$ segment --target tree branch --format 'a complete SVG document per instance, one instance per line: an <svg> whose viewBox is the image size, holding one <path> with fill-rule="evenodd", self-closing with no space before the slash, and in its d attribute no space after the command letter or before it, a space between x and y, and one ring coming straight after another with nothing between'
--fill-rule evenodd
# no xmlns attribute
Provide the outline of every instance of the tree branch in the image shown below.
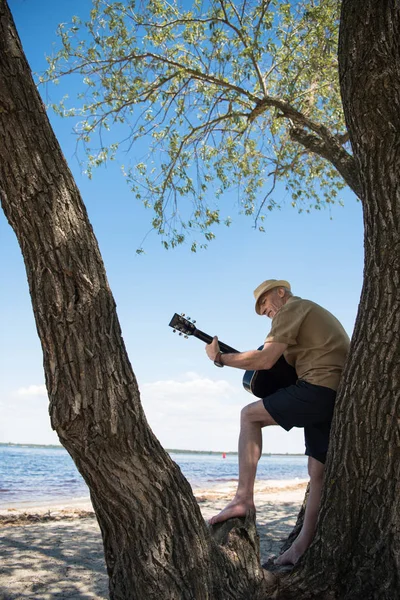
<svg viewBox="0 0 400 600"><path fill-rule="evenodd" d="M360 199L361 197L361 184L357 167L356 166L354 157L349 154L342 146L339 138L332 135L323 139L320 137L311 133L304 128L296 127L292 127L289 131L290 138L294 141L303 145L309 151L314 153L331 162L341 175L347 184Z"/></svg>
<svg viewBox="0 0 400 600"><path fill-rule="evenodd" d="M241 41L245 49L249 50L250 57L262 90L265 96L267 92L265 83L259 66L256 60L253 52L251 48L245 38L242 31L233 24L229 19L223 1L219 0L225 17L223 21L227 26L233 29L233 30ZM242 25L240 17L237 12L235 5L230 1L231 6L235 13L241 25Z"/></svg>
<svg viewBox="0 0 400 600"><path fill-rule="evenodd" d="M348 135L342 134L337 136L331 133L328 128L323 125L312 120L285 101L272 97L268 96L257 102L253 110L249 113L248 118L250 124L269 107L275 107L281 112L282 116L288 119L292 122L292 126L289 130L290 138L294 141L303 145L308 151L313 152L329 161L338 171L345 181L358 197L361 198L361 186L354 158L343 148L343 144L348 141ZM307 130L311 130L315 135Z"/></svg>

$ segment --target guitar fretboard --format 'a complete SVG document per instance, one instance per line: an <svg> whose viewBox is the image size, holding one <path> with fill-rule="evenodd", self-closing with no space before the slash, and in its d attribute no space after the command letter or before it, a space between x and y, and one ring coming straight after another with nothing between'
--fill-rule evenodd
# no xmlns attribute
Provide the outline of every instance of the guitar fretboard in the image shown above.
<svg viewBox="0 0 400 600"><path fill-rule="evenodd" d="M196 329L193 334L195 337L208 344L212 342L213 338L213 337L205 333L198 329ZM228 345L223 342L219 341L219 346L222 352L227 353L238 353L239 351Z"/></svg>

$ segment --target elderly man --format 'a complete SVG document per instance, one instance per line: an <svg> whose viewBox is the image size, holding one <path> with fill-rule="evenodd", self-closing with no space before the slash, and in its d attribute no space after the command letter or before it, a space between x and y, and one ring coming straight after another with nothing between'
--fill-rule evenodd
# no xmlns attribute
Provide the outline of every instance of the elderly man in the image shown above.
<svg viewBox="0 0 400 600"><path fill-rule="evenodd" d="M277 564L295 564L310 544L314 536L320 501L324 469L336 393L349 346L349 338L339 321L329 312L314 302L293 295L288 281L271 279L263 282L254 291L256 313L272 319L272 326L262 349L233 354L220 352L216 336L206 348L207 355L218 366L228 366L248 370L270 369L283 354L287 362L295 368L298 378L295 384L281 389L261 400L251 403L242 410L239 443L239 480L235 497L221 512L209 521L213 524L232 518L244 516L248 510L255 508L253 495L257 464L262 452L262 428L271 425L279 425L288 431L293 427L303 427L310 480L310 491L301 532L289 550L279 557Z"/></svg>

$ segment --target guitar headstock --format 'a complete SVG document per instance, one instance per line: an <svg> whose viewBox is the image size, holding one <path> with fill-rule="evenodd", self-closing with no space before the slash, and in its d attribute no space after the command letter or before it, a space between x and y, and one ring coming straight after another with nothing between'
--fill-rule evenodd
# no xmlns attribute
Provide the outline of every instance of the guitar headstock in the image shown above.
<svg viewBox="0 0 400 600"><path fill-rule="evenodd" d="M183 312L180 316L176 312L168 325L173 328L175 333L176 330L179 331L179 335L183 335L187 337L194 334L196 330L195 323L197 321L191 321L189 316L186 318Z"/></svg>

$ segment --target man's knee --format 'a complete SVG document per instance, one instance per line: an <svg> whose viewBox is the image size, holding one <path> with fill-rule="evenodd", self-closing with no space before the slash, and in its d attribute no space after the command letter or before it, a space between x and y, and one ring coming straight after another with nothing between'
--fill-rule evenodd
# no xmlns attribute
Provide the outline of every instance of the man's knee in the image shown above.
<svg viewBox="0 0 400 600"><path fill-rule="evenodd" d="M241 409L241 421L251 421L252 419L252 404L248 405L247 405Z"/></svg>
<svg viewBox="0 0 400 600"><path fill-rule="evenodd" d="M269 413L265 408L262 400L254 402L244 407L241 412L241 423L252 422L256 422L260 423L262 427L269 425L275 425L277 424Z"/></svg>

